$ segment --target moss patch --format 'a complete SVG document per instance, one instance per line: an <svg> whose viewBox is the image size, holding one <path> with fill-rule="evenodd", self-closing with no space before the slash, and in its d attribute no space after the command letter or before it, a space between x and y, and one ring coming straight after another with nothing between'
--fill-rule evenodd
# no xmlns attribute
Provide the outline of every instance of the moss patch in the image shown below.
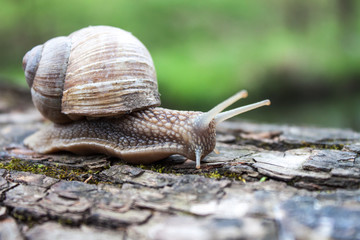
<svg viewBox="0 0 360 240"><path fill-rule="evenodd" d="M161 164L151 164L147 165L139 164L141 165L136 165L134 166L142 169L147 170L148 170L159 173L173 174L177 175L181 175L181 173L176 171L177 170L171 169Z"/></svg>
<svg viewBox="0 0 360 240"><path fill-rule="evenodd" d="M296 144L282 143L278 144L264 143L258 144L260 143L254 143L253 145L257 146L266 150L270 150L285 151L292 149L303 148L308 148L317 149L322 150L320 149L337 150L342 150L344 146L344 144L337 143L337 144L314 143L303 142L299 143L301 144Z"/></svg>
<svg viewBox="0 0 360 240"><path fill-rule="evenodd" d="M99 173L101 171L87 170L81 168L75 169L71 169L67 167L59 166L58 165L52 166L42 164L32 163L17 158L13 158L7 162L0 162L0 168L2 169L18 171L28 172L36 174L42 174L54 178L70 181L84 181L88 180L87 183L92 184L98 184L102 182L95 178L89 176L93 176Z"/></svg>

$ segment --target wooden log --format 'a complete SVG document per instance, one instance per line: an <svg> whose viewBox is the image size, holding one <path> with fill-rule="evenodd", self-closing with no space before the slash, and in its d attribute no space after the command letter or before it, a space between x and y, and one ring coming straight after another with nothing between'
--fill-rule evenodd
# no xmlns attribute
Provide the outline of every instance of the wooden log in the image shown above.
<svg viewBox="0 0 360 240"><path fill-rule="evenodd" d="M350 130L249 123L245 122L226 122L219 127L217 137L219 154L212 153L203 162L200 170L195 168L195 163L180 156L174 156L151 165L130 165L120 160L101 155L91 156L79 156L67 153L42 155L25 148L22 144L24 138L41 127L45 120L30 107L26 109L17 108L6 102L25 101L21 98L29 99L29 95L23 94L13 99L1 98L0 129L0 235L10 239L50 239L54 237L72 239L104 238L109 239L259 239L356 239L360 234L360 164L360 134ZM12 89L6 88L7 93Z"/></svg>

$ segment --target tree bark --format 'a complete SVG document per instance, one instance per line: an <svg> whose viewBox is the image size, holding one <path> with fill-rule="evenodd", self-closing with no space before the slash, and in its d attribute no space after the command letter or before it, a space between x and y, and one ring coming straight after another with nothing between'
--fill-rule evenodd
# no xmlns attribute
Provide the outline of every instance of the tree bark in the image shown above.
<svg viewBox="0 0 360 240"><path fill-rule="evenodd" d="M29 103L27 109L17 107L16 101L30 102L28 95L22 93L21 97L1 99L0 130L0 195L1 199L0 216L0 236L9 239L117 239L320 239L356 239L360 234L360 204L359 200L360 172L359 166L360 134L350 130L263 124L244 122L228 122L218 127L217 147L221 154L212 153L204 160L199 171L195 167L195 163L180 156L173 156L151 165L131 165L116 159L101 155L93 156L78 156L67 153L42 155L25 148L22 144L24 138L44 125L44 120ZM0 91L3 97L4 86Z"/></svg>

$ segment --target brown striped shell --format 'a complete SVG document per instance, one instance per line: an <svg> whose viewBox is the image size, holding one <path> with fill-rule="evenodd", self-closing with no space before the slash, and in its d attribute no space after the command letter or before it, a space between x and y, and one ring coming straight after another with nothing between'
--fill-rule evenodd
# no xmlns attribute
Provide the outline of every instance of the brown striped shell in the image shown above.
<svg viewBox="0 0 360 240"><path fill-rule="evenodd" d="M65 123L85 116L92 117L101 117L114 116L154 106L159 106L160 102L155 69L151 56L145 46L135 37L130 33L115 27L103 26L95 26L81 29L71 34L67 37L59 37L51 39L43 44L35 47L26 54L23 59L23 66L27 82L31 89L34 104L45 117L56 123Z"/></svg>

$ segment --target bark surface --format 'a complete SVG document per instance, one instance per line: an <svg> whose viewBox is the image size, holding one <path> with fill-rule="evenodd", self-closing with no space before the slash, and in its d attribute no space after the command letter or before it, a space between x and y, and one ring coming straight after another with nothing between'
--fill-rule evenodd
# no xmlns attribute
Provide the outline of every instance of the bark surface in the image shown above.
<svg viewBox="0 0 360 240"><path fill-rule="evenodd" d="M41 155L25 148L22 143L24 138L37 130L46 123L32 106L31 99L27 92L3 86L0 91L0 239L191 239L360 239L360 134L350 130L248 123L243 121L227 122L219 126L217 133L217 148L221 154L212 153L204 160L200 170L195 169L195 163L180 156L174 156L151 165L131 165L116 159L101 155L91 156L81 156L65 153Z"/></svg>

